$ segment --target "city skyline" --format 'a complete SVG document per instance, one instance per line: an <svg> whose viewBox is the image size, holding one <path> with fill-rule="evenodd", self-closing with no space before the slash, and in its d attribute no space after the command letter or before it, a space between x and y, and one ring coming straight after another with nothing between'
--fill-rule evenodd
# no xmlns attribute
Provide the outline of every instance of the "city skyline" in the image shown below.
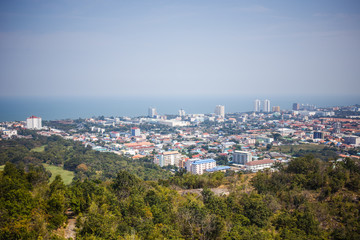
<svg viewBox="0 0 360 240"><path fill-rule="evenodd" d="M149 2L143 1L124 2L112 1L103 2L93 1L24 1L1 1L0 6L0 78L1 84L0 97L64 97L149 96L235 96L239 94L250 96L263 96L269 94L292 94L304 96L341 95L358 95L360 70L357 65L360 59L360 3L356 1L306 1L298 2L276 1L240 1L174 1L170 2L156 1Z"/></svg>
<svg viewBox="0 0 360 240"><path fill-rule="evenodd" d="M45 120L89 118L95 116L132 116L130 117L149 115L149 110L145 108L149 106L154 107L157 114L162 115L166 114L173 115L179 115L179 109L183 109L186 114L208 114L214 112L214 107L220 104L225 106L227 113L254 112L254 98L239 98L230 97L221 99L208 97L206 98L169 98L165 101L161 98L145 98L141 99L137 98L104 98L106 99L82 98L78 98L68 98L64 99L60 98L1 98L0 105L0 121L11 121L24 119L32 115L40 116ZM306 98L297 98L300 104L300 109L311 109L315 106L320 107L326 107L347 106L354 105L359 103L359 97L334 98L330 97L326 98L322 97L318 97L311 101ZM279 106L281 110L291 110L296 98L273 97L270 98L272 106ZM263 96L259 99L265 99Z"/></svg>

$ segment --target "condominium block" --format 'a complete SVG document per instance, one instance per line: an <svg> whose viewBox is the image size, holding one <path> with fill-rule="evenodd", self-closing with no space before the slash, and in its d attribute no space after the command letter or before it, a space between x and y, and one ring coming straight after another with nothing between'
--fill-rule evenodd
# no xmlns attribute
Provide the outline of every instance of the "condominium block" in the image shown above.
<svg viewBox="0 0 360 240"><path fill-rule="evenodd" d="M247 163L252 161L252 154L250 152L242 151L234 151L233 156L233 163L241 164L243 165Z"/></svg>
<svg viewBox="0 0 360 240"><path fill-rule="evenodd" d="M187 164L186 162L186 167L187 171L193 173L191 174L196 174L201 175L206 172L206 170L215 168L216 166L216 161L213 159L204 159L200 160L188 160Z"/></svg>
<svg viewBox="0 0 360 240"><path fill-rule="evenodd" d="M225 107L222 105L217 105L215 108L215 115L218 116L222 117L223 119L225 116Z"/></svg>
<svg viewBox="0 0 360 240"><path fill-rule="evenodd" d="M42 127L42 119L40 117L32 116L28 118L27 117L26 123L26 127L29 129L41 129Z"/></svg>
<svg viewBox="0 0 360 240"><path fill-rule="evenodd" d="M166 151L168 152L164 152L158 155L155 163L162 167L170 165L174 165L178 167L180 167L181 163L181 161L183 158L183 156L177 151Z"/></svg>

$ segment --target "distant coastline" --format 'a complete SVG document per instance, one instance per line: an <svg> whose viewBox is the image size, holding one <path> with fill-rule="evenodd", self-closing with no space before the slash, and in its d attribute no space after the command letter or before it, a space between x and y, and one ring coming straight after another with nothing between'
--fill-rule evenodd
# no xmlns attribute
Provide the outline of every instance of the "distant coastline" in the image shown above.
<svg viewBox="0 0 360 240"><path fill-rule="evenodd" d="M291 109L292 103L297 102L308 104L313 104L320 107L337 106L360 104L360 95L356 96L263 96L255 96L210 96L204 97L200 96L196 97L105 97L101 98L81 97L66 97L62 98L58 97L0 97L0 121L16 121L25 120L27 116L35 115L39 115L45 120L73 119L84 118L88 118L94 116L142 116L147 115L147 109L151 106L155 107L160 114L177 114L179 109L183 109L188 113L212 113L216 105L220 104L225 105L225 109L226 113L253 111L253 101L256 99L263 99L267 98L271 100L271 106L279 106L283 109Z"/></svg>

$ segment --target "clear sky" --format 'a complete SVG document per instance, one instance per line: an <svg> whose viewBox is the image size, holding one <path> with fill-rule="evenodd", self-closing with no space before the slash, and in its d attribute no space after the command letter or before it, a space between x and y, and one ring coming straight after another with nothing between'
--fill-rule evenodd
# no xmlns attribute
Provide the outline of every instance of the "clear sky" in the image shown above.
<svg viewBox="0 0 360 240"><path fill-rule="evenodd" d="M211 1L182 0L178 1L60 0L56 1L42 0L19 1L15 0L1 0L0 5L0 96L133 96L144 95L149 96L240 95L292 94L297 95L346 94L357 95L360 91L360 1L339 0L277 1L231 1L227 0Z"/></svg>

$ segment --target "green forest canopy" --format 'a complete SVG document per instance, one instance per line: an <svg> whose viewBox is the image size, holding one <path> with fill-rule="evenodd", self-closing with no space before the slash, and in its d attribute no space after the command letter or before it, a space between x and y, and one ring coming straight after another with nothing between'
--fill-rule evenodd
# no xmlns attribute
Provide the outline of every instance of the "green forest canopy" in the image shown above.
<svg viewBox="0 0 360 240"><path fill-rule="evenodd" d="M97 153L78 144L62 140L38 139L33 142L10 141L1 143L0 160L8 162L0 173L0 239L62 239L56 230L67 222L66 210L70 208L74 211L77 218L77 239L124 239L132 237L140 239L360 239L360 205L359 201L360 181L360 164L358 160L349 158L339 162L326 162L311 156L300 157L293 160L286 166L280 164L276 172L266 171L257 173L251 180L251 187L245 186L247 175L234 173L219 173L199 176L186 174L181 172L171 177L162 175L162 169L152 168L140 162L133 162L103 153ZM59 175L49 185L50 173L43 167L42 162L62 165L75 171L76 176L72 184L66 186ZM225 185L229 188L229 195L216 196L209 188ZM175 189L198 188L203 188L201 195L193 194L181 194ZM103 172L101 176L92 173L92 169L98 158L106 162L100 166ZM48 145L43 153L33 153L30 149L44 144ZM147 171L158 173L157 179L149 177ZM111 166L119 167L114 174L107 169ZM77 167L85 162L88 170ZM112 161L123 161L121 167Z"/></svg>

